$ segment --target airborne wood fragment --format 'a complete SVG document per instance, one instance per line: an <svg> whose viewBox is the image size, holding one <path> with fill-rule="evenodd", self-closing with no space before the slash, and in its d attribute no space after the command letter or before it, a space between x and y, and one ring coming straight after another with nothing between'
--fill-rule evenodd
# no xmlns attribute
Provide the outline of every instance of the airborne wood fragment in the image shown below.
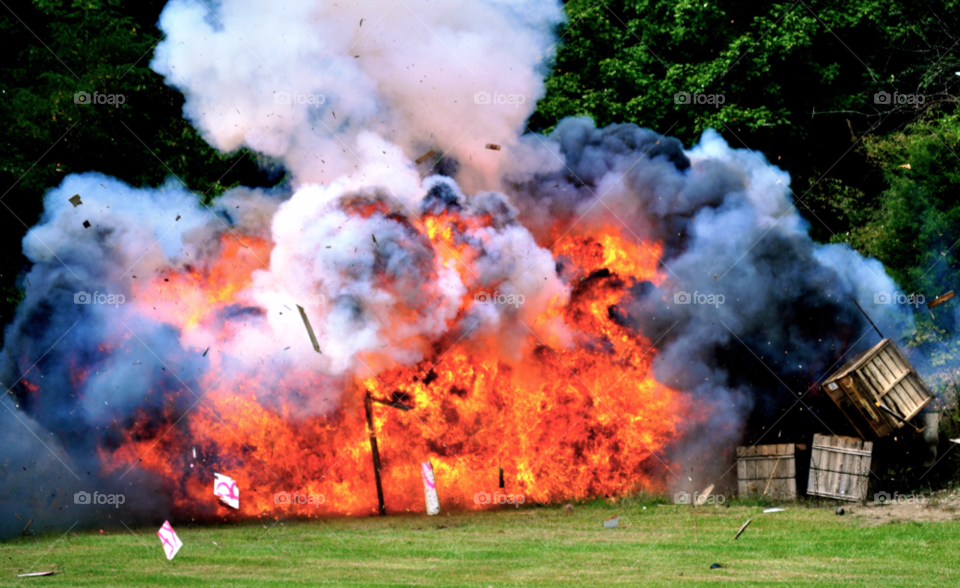
<svg viewBox="0 0 960 588"><path fill-rule="evenodd" d="M497 144L493 144L489 143L485 145L486 149L498 151L501 150L501 146Z"/></svg>
<svg viewBox="0 0 960 588"><path fill-rule="evenodd" d="M695 503L698 506L705 504L709 498L711 493L715 486L715 484L710 484L706 489L697 496Z"/></svg>
<svg viewBox="0 0 960 588"><path fill-rule="evenodd" d="M752 518L750 518L742 525L737 533L734 538L734 540L738 539L739 537L749 525L752 522Z"/></svg>
<svg viewBox="0 0 960 588"><path fill-rule="evenodd" d="M67 200L75 207L76 207L82 204L82 202L81 198L79 194L76 194Z"/></svg>
<svg viewBox="0 0 960 588"><path fill-rule="evenodd" d="M320 349L319 344L308 318L303 308L299 305L296 305L298 309L307 331L313 347L316 352L322 354Z"/></svg>
<svg viewBox="0 0 960 588"><path fill-rule="evenodd" d="M951 299L955 296L955 292L952 290L948 292L937 297L931 301L926 304L929 310Z"/></svg>
<svg viewBox="0 0 960 588"><path fill-rule="evenodd" d="M419 165L436 154L434 150L432 149L425 153L415 160L415 164Z"/></svg>

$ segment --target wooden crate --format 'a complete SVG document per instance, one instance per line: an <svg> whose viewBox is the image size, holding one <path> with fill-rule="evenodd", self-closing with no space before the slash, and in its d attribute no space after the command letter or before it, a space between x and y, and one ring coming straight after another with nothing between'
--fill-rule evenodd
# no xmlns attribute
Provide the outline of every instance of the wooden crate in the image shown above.
<svg viewBox="0 0 960 588"><path fill-rule="evenodd" d="M807 494L843 500L860 501L866 498L868 489L873 443L855 438L815 434L812 449L808 481Z"/></svg>
<svg viewBox="0 0 960 588"><path fill-rule="evenodd" d="M742 446L737 447L738 494L742 497L755 497L768 496L775 499L792 500L797 498L795 448L795 444L776 444L778 445Z"/></svg>
<svg viewBox="0 0 960 588"><path fill-rule="evenodd" d="M864 439L878 439L902 427L932 401L933 395L891 339L884 339L874 347L856 356L839 370L824 381L824 389ZM895 417L881 408L881 404L899 417Z"/></svg>

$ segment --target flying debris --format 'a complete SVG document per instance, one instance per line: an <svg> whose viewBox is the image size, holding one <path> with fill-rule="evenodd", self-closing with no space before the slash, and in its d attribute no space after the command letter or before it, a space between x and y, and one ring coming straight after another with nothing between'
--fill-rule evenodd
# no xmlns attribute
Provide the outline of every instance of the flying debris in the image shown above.
<svg viewBox="0 0 960 588"><path fill-rule="evenodd" d="M432 149L425 153L415 160L415 164L418 165L422 163L436 154L434 150Z"/></svg>
<svg viewBox="0 0 960 588"><path fill-rule="evenodd" d="M82 204L81 198L79 194L75 194L71 197L70 197L68 201L75 207L76 207Z"/></svg>
<svg viewBox="0 0 960 588"><path fill-rule="evenodd" d="M951 299L955 296L955 292L952 290L935 298L926 304L927 308L931 309Z"/></svg>
<svg viewBox="0 0 960 588"><path fill-rule="evenodd" d="M489 143L485 145L485 148L489 150L499 151L501 150L501 146L497 144L493 144Z"/></svg>
<svg viewBox="0 0 960 588"><path fill-rule="evenodd" d="M313 329L303 307L297 304L298 309L307 331L312 345L315 351L322 355L317 338L316 337Z"/></svg>
<svg viewBox="0 0 960 588"><path fill-rule="evenodd" d="M83 223L84 228L89 228L91 225L89 221L87 220L86 219Z"/></svg>
<svg viewBox="0 0 960 588"><path fill-rule="evenodd" d="M215 473L214 488L214 495L220 499L223 503L232 508L239 509L239 491L238 486L235 480L225 475Z"/></svg>
<svg viewBox="0 0 960 588"><path fill-rule="evenodd" d="M166 556L168 560L172 560L182 546L182 542L179 538L169 522L170 521L165 521L162 527L157 533L161 541Z"/></svg>

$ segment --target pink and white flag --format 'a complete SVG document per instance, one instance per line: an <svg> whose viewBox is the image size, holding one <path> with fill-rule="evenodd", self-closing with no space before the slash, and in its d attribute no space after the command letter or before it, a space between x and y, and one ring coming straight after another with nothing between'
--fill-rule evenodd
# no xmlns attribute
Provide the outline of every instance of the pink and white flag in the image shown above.
<svg viewBox="0 0 960 588"><path fill-rule="evenodd" d="M239 490L236 481L229 477L221 474L215 473L214 488L214 495L221 499L223 503L235 509L239 509Z"/></svg>
<svg viewBox="0 0 960 588"><path fill-rule="evenodd" d="M162 527L157 533L161 540L164 551L168 560L172 560L182 546L182 542L177 535L168 521L165 521Z"/></svg>
<svg viewBox="0 0 960 588"><path fill-rule="evenodd" d="M436 488L436 484L435 477L431 462L422 462L421 467L425 493L427 515L436 515L440 513L440 507L438 495Z"/></svg>

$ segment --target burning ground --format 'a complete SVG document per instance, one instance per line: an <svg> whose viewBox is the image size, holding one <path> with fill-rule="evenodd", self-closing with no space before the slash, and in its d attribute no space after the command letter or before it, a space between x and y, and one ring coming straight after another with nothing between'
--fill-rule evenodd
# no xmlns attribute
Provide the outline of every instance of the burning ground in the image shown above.
<svg viewBox="0 0 960 588"><path fill-rule="evenodd" d="M694 461L698 478L723 472L723 452L742 436L747 418L791 404L844 355L869 347L868 327L853 303L895 288L879 264L840 247L815 245L792 203L788 176L754 152L732 149L713 131L687 151L678 141L628 123L597 130L589 120L566 119L548 136L524 132L524 122L542 91L542 63L550 54L560 6L544 1L519 9L494 2L429 8L429 25L444 35L424 41L416 19L384 7L381 18L360 22L371 9L299 2L281 15L260 2L223 2L209 14L203 6L174 0L160 19L165 35L152 66L186 95L184 114L221 150L250 146L279 161L290 173L274 190L232 189L207 207L173 178L161 189L134 188L93 172L68 177L46 196L44 217L24 238L24 254L34 263L22 281L26 296L7 332L0 378L8 391L1 460L4 494L0 525L6 535L21 530L11 513L38 518L38 526L117 517L128 523L172 516L205 519L374 513L377 503L362 400L366 394L413 410L375 406L387 511L422 511L419 462L432 460L444 508L477 508L474 495L497 488L502 467L507 491L540 502L678 488ZM231 475L241 487L241 509L228 512L210 493L214 472ZM125 494L122 508L100 510L73 503L79 490ZM277 505L276 492L324 495L323 504ZM524 104L483 103L479 92L523 94ZM910 319L890 308L874 317L885 331ZM242 67L230 55L263 55L262 67ZM296 306L300 305L317 335L319 354L312 346ZM324 97L299 103L296 94Z"/></svg>

